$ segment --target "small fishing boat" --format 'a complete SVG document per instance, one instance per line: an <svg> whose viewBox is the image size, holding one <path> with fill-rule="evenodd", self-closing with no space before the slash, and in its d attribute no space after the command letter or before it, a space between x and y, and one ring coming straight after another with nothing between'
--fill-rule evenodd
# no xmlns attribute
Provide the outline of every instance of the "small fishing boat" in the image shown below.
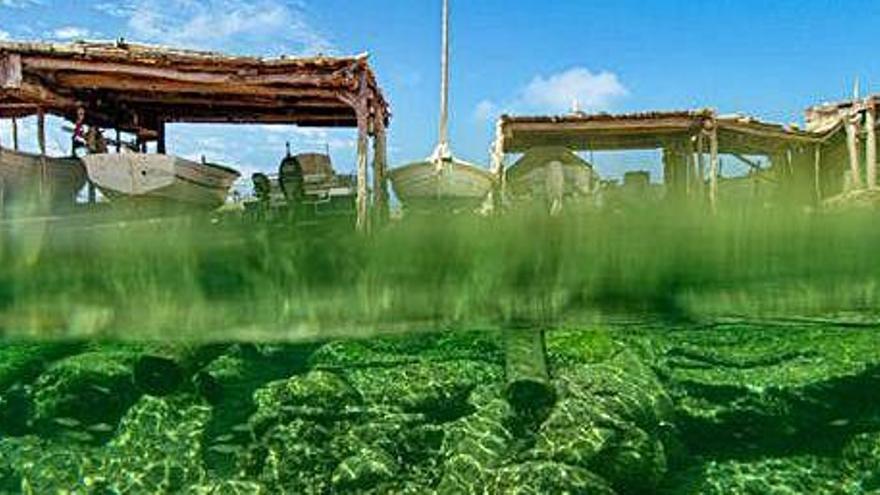
<svg viewBox="0 0 880 495"><path fill-rule="evenodd" d="M240 175L236 170L220 165L204 162L196 162L169 155L159 154L119 153L117 154L91 154L81 158L87 169L89 178L102 193L111 200L140 200L161 203L176 204L206 208L216 208L224 203L231 187Z"/></svg>
<svg viewBox="0 0 880 495"><path fill-rule="evenodd" d="M441 89L439 142L433 154L427 159L390 170L389 176L394 193L405 206L416 206L441 202L450 206L477 207L483 202L492 190L495 183L495 176L488 170L467 162L454 158L450 149L448 135L448 103L449 15L448 0L443 1L441 71Z"/></svg>
<svg viewBox="0 0 880 495"><path fill-rule="evenodd" d="M532 148L506 171L506 190L513 198L535 198L558 195L560 198L584 196L589 195L593 189L596 175L591 165L567 148L555 146Z"/></svg>
<svg viewBox="0 0 880 495"><path fill-rule="evenodd" d="M484 200L494 186L494 177L489 171L467 162L450 157L412 163L390 171L393 190L402 203L410 205L441 200L454 204L477 206Z"/></svg>
<svg viewBox="0 0 880 495"><path fill-rule="evenodd" d="M43 158L39 155L15 151L0 147L0 182L2 186L4 202L26 197L30 198L37 194L45 194L53 205L73 204L77 194L86 183L86 172L80 160L75 158L59 158L47 157Z"/></svg>

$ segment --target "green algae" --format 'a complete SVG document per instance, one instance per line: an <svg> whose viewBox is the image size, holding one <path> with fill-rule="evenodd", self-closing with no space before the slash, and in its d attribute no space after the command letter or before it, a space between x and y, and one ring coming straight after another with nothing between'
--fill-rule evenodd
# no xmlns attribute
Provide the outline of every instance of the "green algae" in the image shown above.
<svg viewBox="0 0 880 495"><path fill-rule="evenodd" d="M875 329L799 324L681 323L674 327L655 321L548 330L548 365L557 400L545 417L524 417L505 400L501 341L491 334L467 332L353 341L333 341L314 346L234 344L183 381L188 384L161 398L137 390L124 407L98 410L107 399L91 393L89 385L129 375L138 356L154 354L156 346L85 345L69 355L56 354L36 374L22 380L27 399L77 396L79 410L45 406L28 411L37 418L24 431L0 438L0 493L52 493L66 490L79 493L562 493L640 494L645 493L867 493L878 488L880 414ZM81 424L67 426L64 431L86 433L99 416L114 428L88 438L47 432L40 424L77 415Z"/></svg>

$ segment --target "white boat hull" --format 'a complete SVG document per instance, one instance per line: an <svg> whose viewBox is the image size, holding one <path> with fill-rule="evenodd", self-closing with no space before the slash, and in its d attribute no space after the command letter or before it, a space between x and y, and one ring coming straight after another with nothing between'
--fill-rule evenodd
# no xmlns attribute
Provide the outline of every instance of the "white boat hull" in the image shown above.
<svg viewBox="0 0 880 495"><path fill-rule="evenodd" d="M444 161L440 168L433 162L427 161L410 164L390 171L389 176L395 194L404 205L409 205L440 200L458 203L465 203L477 205L484 200L493 188L495 182L494 177L489 171L458 160Z"/></svg>
<svg viewBox="0 0 880 495"><path fill-rule="evenodd" d="M565 149L559 148L550 148L542 149L538 148L528 153L519 161L506 170L506 189L511 196L525 198L538 198L557 195L567 197L585 196L591 193L593 189L596 175L591 166L575 154Z"/></svg>
<svg viewBox="0 0 880 495"><path fill-rule="evenodd" d="M38 155L0 148L0 183L2 187L5 201L25 196L32 197L37 194L44 193L54 204L65 203L73 204L77 194L86 183L86 172L80 160L75 158L58 158L46 157L45 160Z"/></svg>
<svg viewBox="0 0 880 495"><path fill-rule="evenodd" d="M191 161L169 155L151 154L121 153L123 154L92 154L83 158L90 179L110 200L139 199L167 203L175 203L210 208L218 207L224 203L230 189L240 174L234 170L217 165Z"/></svg>

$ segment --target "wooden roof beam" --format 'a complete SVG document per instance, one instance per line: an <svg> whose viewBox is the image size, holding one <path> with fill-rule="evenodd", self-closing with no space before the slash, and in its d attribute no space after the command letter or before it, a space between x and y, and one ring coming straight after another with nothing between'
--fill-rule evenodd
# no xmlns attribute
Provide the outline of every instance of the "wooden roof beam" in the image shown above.
<svg viewBox="0 0 880 495"><path fill-rule="evenodd" d="M311 86L299 88L258 86L241 84L207 84L187 83L140 79L129 77L116 77L109 75L100 75L60 73L55 76L54 87L72 92L81 91L135 92L166 93L186 93L222 95L248 95L274 97L294 96L317 96L334 97L352 91L349 87L342 85L327 86L323 87Z"/></svg>
<svg viewBox="0 0 880 495"><path fill-rule="evenodd" d="M23 61L23 67L25 71L70 72L85 74L109 74L115 77L122 75L140 78L161 79L169 81L204 84L265 85L269 84L298 85L310 85L321 86L332 83L350 86L357 84L357 80L348 76L348 67L343 67L327 74L322 74L318 72L261 74L255 69L248 71L223 70L214 65L211 72L205 71L192 71L166 67L148 66L117 62L103 62L86 60L43 57L26 57Z"/></svg>

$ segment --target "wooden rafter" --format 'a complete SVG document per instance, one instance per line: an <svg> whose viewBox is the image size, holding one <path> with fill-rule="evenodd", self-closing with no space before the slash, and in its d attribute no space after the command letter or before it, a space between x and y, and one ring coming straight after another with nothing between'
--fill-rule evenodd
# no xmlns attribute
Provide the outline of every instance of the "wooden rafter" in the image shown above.
<svg viewBox="0 0 880 495"><path fill-rule="evenodd" d="M41 108L50 113L71 119L80 105L86 109L86 123L129 130L140 127L137 133L147 135L160 122L223 122L278 123L358 127L357 104L367 104L370 118L382 117L387 127L390 111L365 55L350 57L275 58L243 57L134 44L77 42L72 44L27 43L0 43L0 117L18 117L34 113Z"/></svg>

